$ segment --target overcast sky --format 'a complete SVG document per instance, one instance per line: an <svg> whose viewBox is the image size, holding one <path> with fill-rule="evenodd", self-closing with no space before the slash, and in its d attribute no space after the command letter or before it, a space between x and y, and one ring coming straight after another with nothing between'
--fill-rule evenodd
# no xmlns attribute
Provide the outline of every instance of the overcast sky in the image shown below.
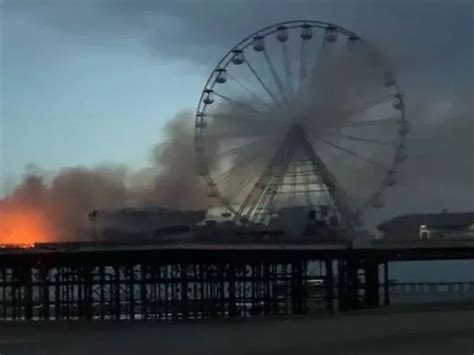
<svg viewBox="0 0 474 355"><path fill-rule="evenodd" d="M472 121L473 45L473 3L469 1L287 1L203 0L169 1L54 0L46 1L3 0L2 4L1 33L1 76L0 177L3 191L13 186L30 162L50 172L65 166L85 165L91 166L105 162L142 166L146 161L150 148L160 140L160 131L164 124L179 111L195 109L203 84L215 64L226 51L242 38L261 27L284 20L304 18L334 22L378 43L389 53L400 75L400 83L411 106L412 121L443 119L455 114ZM453 133L436 128L435 133L447 140L433 146L431 136L425 138L420 155L430 155L432 146L445 159L464 150L463 160L458 164L466 182L471 178L473 163L470 140L474 133L461 123L462 141L450 147ZM469 205L469 198L465 198L464 207Z"/></svg>

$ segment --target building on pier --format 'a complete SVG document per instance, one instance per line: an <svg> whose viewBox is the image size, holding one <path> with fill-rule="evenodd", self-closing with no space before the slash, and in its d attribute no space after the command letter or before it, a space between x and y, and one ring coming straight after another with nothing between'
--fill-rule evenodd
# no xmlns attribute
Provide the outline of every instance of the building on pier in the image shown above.
<svg viewBox="0 0 474 355"><path fill-rule="evenodd" d="M107 210L95 210L88 215L91 222L92 239L96 241L143 241L160 240L169 238L174 239L179 238L190 239L193 226L204 219L206 215L206 211L189 211L164 208L125 208L127 209Z"/></svg>
<svg viewBox="0 0 474 355"><path fill-rule="evenodd" d="M415 214L398 216L379 225L377 229L383 233L383 240L388 241L439 240L474 240L474 212L467 212L453 213L443 212L434 214Z"/></svg>

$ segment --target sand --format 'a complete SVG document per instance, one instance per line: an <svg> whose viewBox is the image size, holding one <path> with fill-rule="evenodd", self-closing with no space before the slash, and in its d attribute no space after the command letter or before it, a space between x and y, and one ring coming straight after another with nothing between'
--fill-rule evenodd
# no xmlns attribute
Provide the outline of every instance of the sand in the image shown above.
<svg viewBox="0 0 474 355"><path fill-rule="evenodd" d="M100 355L152 354L169 355L235 355L239 354L258 355L273 354L277 355L372 354L428 354L469 355L474 354L474 308L460 309L422 309L418 307L401 309L389 308L333 315L325 314L308 317L296 317L281 319L203 321L182 323L106 322L74 322L0 323L0 355Z"/></svg>

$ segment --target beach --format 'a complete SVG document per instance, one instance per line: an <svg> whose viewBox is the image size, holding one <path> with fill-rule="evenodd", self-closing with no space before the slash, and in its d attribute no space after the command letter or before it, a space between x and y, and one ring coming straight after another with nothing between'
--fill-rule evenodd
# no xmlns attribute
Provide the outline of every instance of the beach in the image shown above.
<svg viewBox="0 0 474 355"><path fill-rule="evenodd" d="M123 355L129 354L202 355L273 354L278 355L345 354L472 354L474 350L474 307L430 307L414 306L401 308L390 308L300 317L242 320L218 320L172 323L139 322L8 322L0 324L0 354L5 355L100 355L104 354Z"/></svg>

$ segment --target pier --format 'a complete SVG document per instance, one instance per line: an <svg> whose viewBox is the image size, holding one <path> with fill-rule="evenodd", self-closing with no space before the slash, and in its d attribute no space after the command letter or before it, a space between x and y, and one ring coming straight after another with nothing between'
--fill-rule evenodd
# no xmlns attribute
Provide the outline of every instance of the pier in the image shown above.
<svg viewBox="0 0 474 355"><path fill-rule="evenodd" d="M388 278L388 265L393 262L404 261L474 259L474 246L442 246L430 245L398 248L379 246L375 248L355 249L339 244L217 244L179 243L148 245L76 243L38 245L25 249L0 249L0 320L181 320L301 314L342 311L389 305L391 288Z"/></svg>

